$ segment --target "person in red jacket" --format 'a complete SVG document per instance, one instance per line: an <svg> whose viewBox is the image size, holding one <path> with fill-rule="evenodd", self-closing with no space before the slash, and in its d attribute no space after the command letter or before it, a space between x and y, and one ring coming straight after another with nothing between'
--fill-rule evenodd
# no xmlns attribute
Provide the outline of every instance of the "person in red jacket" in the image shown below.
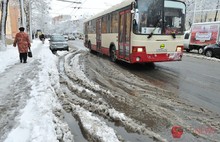
<svg viewBox="0 0 220 142"><path fill-rule="evenodd" d="M27 63L27 55L28 51L31 46L29 38L29 36L25 31L24 33L25 28L23 27L21 27L19 28L20 32L16 34L15 39L13 45L15 48L17 43L19 54L21 64L23 60L23 63Z"/></svg>

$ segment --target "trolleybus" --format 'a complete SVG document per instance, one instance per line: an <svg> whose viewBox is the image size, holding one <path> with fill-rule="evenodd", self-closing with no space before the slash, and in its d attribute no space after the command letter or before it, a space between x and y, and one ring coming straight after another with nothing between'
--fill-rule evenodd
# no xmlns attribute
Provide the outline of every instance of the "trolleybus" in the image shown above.
<svg viewBox="0 0 220 142"><path fill-rule="evenodd" d="M184 2L176 0L124 0L124 1L88 19L84 23L84 32L85 36L84 40L84 44L89 50L101 53L109 56L111 61L121 60L132 64L135 63L160 62L171 61L178 61L182 60L184 39L183 36L185 28L185 15L186 7Z"/></svg>

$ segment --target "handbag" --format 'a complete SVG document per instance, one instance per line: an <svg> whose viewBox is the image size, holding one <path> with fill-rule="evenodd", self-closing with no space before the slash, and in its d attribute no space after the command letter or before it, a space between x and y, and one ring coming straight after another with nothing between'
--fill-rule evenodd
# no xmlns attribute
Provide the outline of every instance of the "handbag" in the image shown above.
<svg viewBox="0 0 220 142"><path fill-rule="evenodd" d="M28 57L32 57L32 53L30 48L29 47L28 56Z"/></svg>

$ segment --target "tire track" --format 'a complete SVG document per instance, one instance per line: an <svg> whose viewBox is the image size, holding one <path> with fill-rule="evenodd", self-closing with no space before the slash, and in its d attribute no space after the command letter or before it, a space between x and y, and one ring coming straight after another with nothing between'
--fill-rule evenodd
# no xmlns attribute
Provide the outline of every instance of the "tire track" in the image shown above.
<svg viewBox="0 0 220 142"><path fill-rule="evenodd" d="M73 94L69 94L64 90L62 91L69 110L73 112L73 106L78 105L91 112L111 121L115 121L124 127L129 131L145 135L152 136L152 140L155 139L161 141L167 141L163 136L170 140L169 136L162 131L169 131L172 126L177 124L182 126L186 132L188 138L185 140L217 141L219 137L219 131L216 136L212 138L202 134L195 134L194 128L192 126L194 123L203 125L204 124L211 126L218 130L220 127L218 123L219 116L215 116L210 112L204 109L197 108L182 101L175 97L175 95L168 91L160 89L148 84L145 80L141 79L134 75L129 73L106 60L84 52L75 50L70 54L60 57L59 65L60 75L60 83L68 88ZM126 119L122 121L121 119L112 117L109 112L112 108L117 112L125 113Z"/></svg>

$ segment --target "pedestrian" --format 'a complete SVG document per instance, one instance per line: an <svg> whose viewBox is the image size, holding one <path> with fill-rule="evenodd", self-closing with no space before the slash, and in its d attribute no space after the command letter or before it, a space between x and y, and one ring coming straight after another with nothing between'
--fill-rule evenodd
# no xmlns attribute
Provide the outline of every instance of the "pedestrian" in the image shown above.
<svg viewBox="0 0 220 142"><path fill-rule="evenodd" d="M29 36L25 31L24 33L25 28L23 27L21 27L19 28L20 32L16 34L15 39L13 45L15 48L17 43L19 54L21 64L23 60L23 63L27 63L27 55L28 51L31 46L29 38Z"/></svg>
<svg viewBox="0 0 220 142"><path fill-rule="evenodd" d="M45 39L45 35L42 33L39 37L39 38L42 42L44 44Z"/></svg>

